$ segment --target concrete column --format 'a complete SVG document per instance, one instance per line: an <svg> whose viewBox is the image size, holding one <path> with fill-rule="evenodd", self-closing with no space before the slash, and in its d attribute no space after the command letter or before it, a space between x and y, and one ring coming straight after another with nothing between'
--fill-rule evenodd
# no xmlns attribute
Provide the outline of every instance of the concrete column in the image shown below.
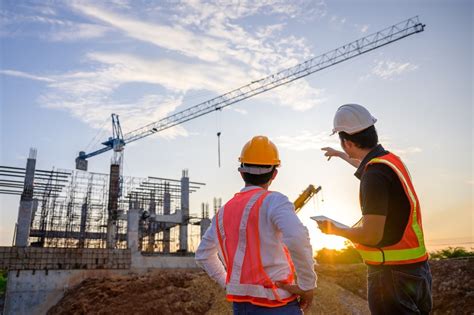
<svg viewBox="0 0 474 315"><path fill-rule="evenodd" d="M188 233L189 211L189 179L187 170L183 170L181 181L181 200L182 222L180 225L180 232L179 241L180 239L179 250L182 252L188 252Z"/></svg>
<svg viewBox="0 0 474 315"><path fill-rule="evenodd" d="M87 221L88 205L87 200L81 207L81 215L80 228L80 232L79 247L82 248L83 248L85 244L85 240L86 226Z"/></svg>
<svg viewBox="0 0 474 315"><path fill-rule="evenodd" d="M211 220L208 218L202 218L200 222L200 239L202 240L203 237L205 233L210 226L211 224Z"/></svg>
<svg viewBox="0 0 474 315"><path fill-rule="evenodd" d="M147 251L149 252L153 252L155 247L155 236L157 228L157 223L149 220L148 225L148 242ZM149 207L148 211L150 215L156 215L156 211L155 192L152 190L150 193L150 200Z"/></svg>
<svg viewBox="0 0 474 315"><path fill-rule="evenodd" d="M139 247L139 225L140 213L140 209L136 209L135 207L131 207L128 212L127 236L127 243L128 247L131 251L132 256L140 254Z"/></svg>
<svg viewBox="0 0 474 315"><path fill-rule="evenodd" d="M120 190L120 164L111 164L109 179L109 187L108 210L107 233L107 248L115 248L116 246L117 223L118 211L118 201Z"/></svg>
<svg viewBox="0 0 474 315"><path fill-rule="evenodd" d="M30 149L30 153L27 162L24 181L24 188L21 196L18 214L17 223L17 228L15 240L15 246L22 247L28 246L28 241L32 219L32 215L35 204L33 200L34 184L34 180L36 161L36 149Z"/></svg>
<svg viewBox="0 0 474 315"><path fill-rule="evenodd" d="M169 185L165 184L164 196L163 201L163 214L165 215L169 215L171 211L171 195L169 191ZM170 228L166 227L166 223L163 224L165 224L165 228L163 230L163 252L166 253L170 253L170 237L171 235Z"/></svg>
<svg viewBox="0 0 474 315"><path fill-rule="evenodd" d="M30 231L32 215L33 205L33 201L29 201L21 200L20 203L17 222L17 229L16 233L15 246L20 247L24 247L28 246L28 242Z"/></svg>

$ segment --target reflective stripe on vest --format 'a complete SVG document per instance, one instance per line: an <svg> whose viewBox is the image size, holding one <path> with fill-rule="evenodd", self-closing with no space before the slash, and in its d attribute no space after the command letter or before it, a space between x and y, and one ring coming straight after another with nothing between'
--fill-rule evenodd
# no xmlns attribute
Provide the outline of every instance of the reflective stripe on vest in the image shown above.
<svg viewBox="0 0 474 315"><path fill-rule="evenodd" d="M242 271L243 261L244 260L247 243L246 231L247 227L248 219L250 212L255 203L258 199L264 192L263 190L257 192L251 197L244 210L240 222L239 231L239 235L237 248L235 253L230 278L229 284L239 284L241 276ZM227 292L233 294L233 293Z"/></svg>
<svg viewBox="0 0 474 315"><path fill-rule="evenodd" d="M381 157L372 159L367 165L367 166L374 163L382 163L387 165L395 172L402 183L407 196L411 202L411 226L410 226L416 237L418 246L411 248L393 248L402 243L406 238L407 228L405 231L399 243L388 247L392 249L371 247L367 246L357 245L355 246L365 262L371 264L397 264L410 263L423 260L427 258L427 254L424 242L424 238L422 228L418 222L419 204L415 193L412 188L411 179L407 169L399 158L392 154ZM394 158L398 160L408 176L408 178L395 164L388 160L390 158Z"/></svg>
<svg viewBox="0 0 474 315"><path fill-rule="evenodd" d="M218 212L217 215L217 231L219 239L220 244L225 244L225 238L226 240L225 233L223 224L224 212L225 207L221 207ZM227 252L225 246L219 246L221 247L221 251L227 268L228 268L229 261L228 263L228 257Z"/></svg>
<svg viewBox="0 0 474 315"><path fill-rule="evenodd" d="M227 269L226 290L228 299L238 301L247 301L252 303L271 307L284 305L295 298L294 296L285 290L277 288L262 268L264 275L273 286L268 287L258 284L241 283L242 270L247 246L247 229L250 213L260 198L261 204L268 193L266 190L257 190L250 198L245 207L242 213L239 226L237 247L233 258L233 262L229 261L229 254L227 251L225 243L226 238L224 224L225 205L220 209L217 215L216 225L219 242L224 258ZM286 258L289 260L290 272L294 272L294 268L289 257ZM291 273L289 278L293 281L293 274ZM259 303L254 303L256 297ZM261 264L261 260L258 262Z"/></svg>

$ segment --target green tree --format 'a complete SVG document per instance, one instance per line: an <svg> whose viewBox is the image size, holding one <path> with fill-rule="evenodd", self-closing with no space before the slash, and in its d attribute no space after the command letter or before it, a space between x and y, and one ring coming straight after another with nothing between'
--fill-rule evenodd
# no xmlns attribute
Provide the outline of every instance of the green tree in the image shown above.
<svg viewBox="0 0 474 315"><path fill-rule="evenodd" d="M346 243L346 247L340 250L330 249L324 248L318 251L315 257L319 264L352 264L361 263L362 259L360 255L351 243Z"/></svg>
<svg viewBox="0 0 474 315"><path fill-rule="evenodd" d="M448 248L435 251L430 253L430 258L434 260L446 259L451 258L473 257L474 257L474 251L470 251L465 249L466 248L458 247L448 247Z"/></svg>
<svg viewBox="0 0 474 315"><path fill-rule="evenodd" d="M0 295L3 295L5 293L7 280L7 271L3 270L0 270Z"/></svg>

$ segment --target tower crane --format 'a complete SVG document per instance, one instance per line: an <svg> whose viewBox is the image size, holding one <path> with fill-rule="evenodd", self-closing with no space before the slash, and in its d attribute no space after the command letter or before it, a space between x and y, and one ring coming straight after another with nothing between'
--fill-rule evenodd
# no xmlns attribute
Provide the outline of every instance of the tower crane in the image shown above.
<svg viewBox="0 0 474 315"><path fill-rule="evenodd" d="M358 56L409 36L424 31L425 25L419 22L419 17L415 16L377 32L361 38L299 64L245 85L226 93L178 112L162 119L122 135L118 115L112 114L113 130L113 137L102 143L104 147L96 151L89 153L81 151L76 159L76 169L87 170L87 159L113 149L119 156L125 145L183 123L215 111L278 87Z"/></svg>
<svg viewBox="0 0 474 315"><path fill-rule="evenodd" d="M106 141L102 142L103 148L89 153L81 151L76 159L76 168L80 170L87 170L88 166L87 159L110 150L114 151L110 172L107 232L107 247L112 248L117 230L118 210L118 201L121 191L121 172L124 147L128 144L172 127L224 108L236 103L286 84L353 58L407 37L424 31L425 25L420 22L418 16L416 16L351 42L294 66L257 80L221 95L178 112L125 134L122 133L118 115L112 114L113 135Z"/></svg>

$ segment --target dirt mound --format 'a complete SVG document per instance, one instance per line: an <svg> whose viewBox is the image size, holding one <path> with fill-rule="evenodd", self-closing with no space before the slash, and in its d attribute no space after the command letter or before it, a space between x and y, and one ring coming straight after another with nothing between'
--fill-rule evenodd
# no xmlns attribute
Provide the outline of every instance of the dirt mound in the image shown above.
<svg viewBox="0 0 474 315"><path fill-rule="evenodd" d="M48 314L164 314L208 314L213 315L232 314L231 304L226 301L224 291L203 272L194 270L158 270L139 276L135 275L102 279L89 279L84 281L78 286L68 291L58 304L49 310ZM368 310L365 301L348 291L322 278L316 291L313 306L309 314L367 314Z"/></svg>
<svg viewBox="0 0 474 315"><path fill-rule="evenodd" d="M102 279L89 279L84 281L78 286L67 292L58 304L49 310L47 314L174 314L205 314L216 301L223 298L224 294L203 272L180 270L162 270L139 276L135 275Z"/></svg>
<svg viewBox="0 0 474 315"><path fill-rule="evenodd" d="M172 314L208 314L213 315L232 314L231 305L225 299L225 292L203 272L195 270L157 270L140 276L136 275L102 279L87 279L78 286L68 291L59 303L49 310L48 314ZM356 265L321 265L316 268L319 278L312 307L308 314L369 314L366 298L366 267L362 264ZM470 260L446 260L430 262L433 276L433 284L434 314L474 314L474 259Z"/></svg>
<svg viewBox="0 0 474 315"><path fill-rule="evenodd" d="M474 314L474 259L453 259L451 260L446 260L434 261L430 263L433 277L433 289L434 311L435 314Z"/></svg>
<svg viewBox="0 0 474 315"><path fill-rule="evenodd" d="M445 259L447 260L430 261L430 267L432 272L433 282L433 314L474 314L474 259ZM354 265L319 265L316 269L320 278L336 283L340 286L360 297L366 299L367 294L366 279L366 266L362 264Z"/></svg>
<svg viewBox="0 0 474 315"><path fill-rule="evenodd" d="M332 265L322 264L317 266L316 267L316 271L320 280L323 279L336 284L349 291L361 298L365 300L367 299L367 276L366 278L367 269L365 264Z"/></svg>

